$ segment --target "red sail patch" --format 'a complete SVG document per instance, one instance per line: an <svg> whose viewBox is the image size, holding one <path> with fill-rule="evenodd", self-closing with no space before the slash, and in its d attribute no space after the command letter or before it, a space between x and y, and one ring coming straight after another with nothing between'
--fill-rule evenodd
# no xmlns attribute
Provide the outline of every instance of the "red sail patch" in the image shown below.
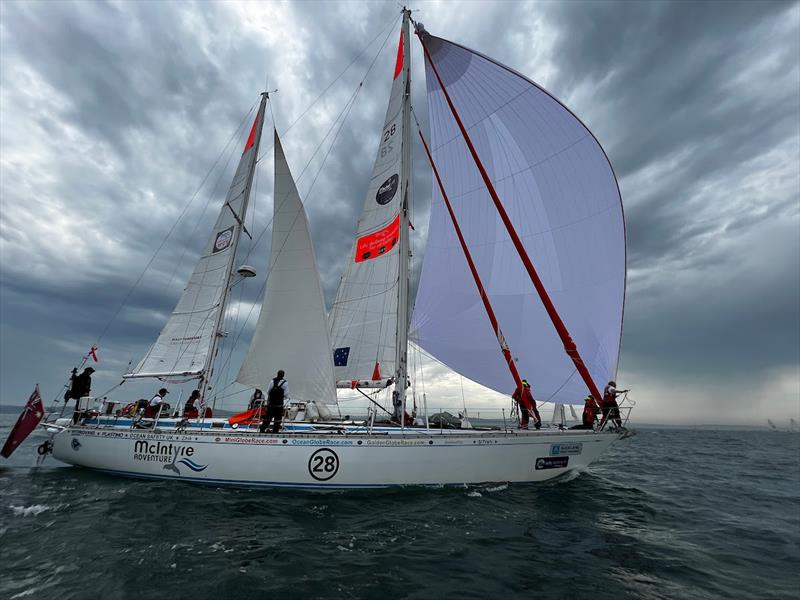
<svg viewBox="0 0 800 600"><path fill-rule="evenodd" d="M404 41L402 31L401 33L398 48L394 75L393 79L396 79L401 72L403 68Z"/></svg>
<svg viewBox="0 0 800 600"><path fill-rule="evenodd" d="M400 230L400 215L398 214L393 221L382 229L366 235L357 240L355 255L354 259L356 263L376 258L387 253L396 245L399 240Z"/></svg>
<svg viewBox="0 0 800 600"><path fill-rule="evenodd" d="M258 114L254 121L244 149L243 154L246 152L254 145L257 128L258 120Z"/></svg>

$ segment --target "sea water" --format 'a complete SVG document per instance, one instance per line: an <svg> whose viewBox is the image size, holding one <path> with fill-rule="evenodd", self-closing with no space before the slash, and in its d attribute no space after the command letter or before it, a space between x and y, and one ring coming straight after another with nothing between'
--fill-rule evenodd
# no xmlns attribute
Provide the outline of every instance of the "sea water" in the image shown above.
<svg viewBox="0 0 800 600"><path fill-rule="evenodd" d="M7 462L0 458L0 598L119 599L376 598L684 598L800 598L800 435L762 431L730 431L707 429L660 429L640 427L636 436L618 443L587 471L569 479L545 484L503 484L435 489L425 488L323 492L221 489L174 482L126 480L61 465L49 457L42 468L34 469L36 447L46 436L38 431ZM0 415L0 441L5 438L16 416Z"/></svg>

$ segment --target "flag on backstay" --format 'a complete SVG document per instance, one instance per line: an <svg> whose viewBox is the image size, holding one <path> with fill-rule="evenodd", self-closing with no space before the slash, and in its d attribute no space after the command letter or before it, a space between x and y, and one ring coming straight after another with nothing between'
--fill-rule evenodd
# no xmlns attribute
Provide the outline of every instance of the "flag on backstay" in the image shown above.
<svg viewBox="0 0 800 600"><path fill-rule="evenodd" d="M98 348L96 345L92 345L89 352L89 356L93 359L94 362L99 362L99 360L97 356L97 352Z"/></svg>
<svg viewBox="0 0 800 600"><path fill-rule="evenodd" d="M5 458L9 458L14 451L28 436L37 426L44 416L44 409L38 386L37 384L24 409L10 433L0 453Z"/></svg>

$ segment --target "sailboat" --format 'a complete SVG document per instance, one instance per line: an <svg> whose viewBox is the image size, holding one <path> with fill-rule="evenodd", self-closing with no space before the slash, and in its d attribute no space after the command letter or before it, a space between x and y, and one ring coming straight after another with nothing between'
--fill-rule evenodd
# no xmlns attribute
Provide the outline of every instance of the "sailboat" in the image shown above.
<svg viewBox="0 0 800 600"><path fill-rule="evenodd" d="M411 12L404 9L386 116L355 237L331 311L327 314L307 217L279 138L275 132L274 223L265 296L253 339L236 379L243 385L264 388L278 369L285 369L296 409L279 433L262 433L251 422L236 419L155 417L152 422L117 414L108 400L76 423L66 417L45 423L53 437L44 450L63 462L116 475L244 487L349 488L543 481L585 468L626 432L601 426L586 429L497 427L443 428L407 418L410 385L408 350L410 340L453 370L493 390L510 395L525 375L536 398L562 405L581 403L587 392L600 402L599 386L615 377L620 346L625 287L625 229L619 190L610 162L595 137L572 112L537 84L491 58L427 32L421 22L413 25L425 57L430 138L417 131L434 176L429 234L416 301L410 295L411 175L412 114L411 101ZM264 93L233 180L206 247L176 307L154 344L125 378L195 381L203 399L209 391L231 287L255 272L247 264L235 269L236 251L243 233L268 98ZM388 391L391 399L388 419L344 420L328 415L340 389Z"/></svg>

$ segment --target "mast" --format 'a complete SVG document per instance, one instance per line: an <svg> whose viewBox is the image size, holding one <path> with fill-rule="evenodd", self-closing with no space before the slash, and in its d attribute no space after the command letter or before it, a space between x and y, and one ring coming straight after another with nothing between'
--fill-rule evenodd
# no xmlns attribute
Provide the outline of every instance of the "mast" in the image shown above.
<svg viewBox="0 0 800 600"><path fill-rule="evenodd" d="M420 27L415 31L423 48L424 54L436 78L451 112L498 213L525 268L541 300L543 305L559 336L564 347L565 352L572 361L598 405L602 402L602 397L585 364L570 334L552 302L511 221L480 158L433 61L425 41L426 31Z"/></svg>
<svg viewBox="0 0 800 600"><path fill-rule="evenodd" d="M398 304L396 347L396 366L395 389L393 395L393 408L394 418L404 425L407 373L407 354L409 319L409 282L410 260L409 226L411 207L410 165L411 161L410 126L410 96L411 72L409 27L411 11L403 6L402 38L403 44L403 65L406 72L406 84L403 97L402 114L402 158L401 185L402 203L400 213Z"/></svg>
<svg viewBox="0 0 800 600"><path fill-rule="evenodd" d="M226 199L227 206L233 214L235 222L233 233L232 252L232 258L227 267L224 289L215 320L211 345L202 373L199 386L200 394L200 404L204 404L206 393L210 388L208 384L213 374L213 365L218 350L219 338L223 336L222 327L231 286L231 281L236 255L242 232L255 170L263 125L266 103L269 97L269 92L261 92L262 97L255 121L245 146L243 154L253 147L254 157L248 171L243 196L240 214L236 214L234 210Z"/></svg>

